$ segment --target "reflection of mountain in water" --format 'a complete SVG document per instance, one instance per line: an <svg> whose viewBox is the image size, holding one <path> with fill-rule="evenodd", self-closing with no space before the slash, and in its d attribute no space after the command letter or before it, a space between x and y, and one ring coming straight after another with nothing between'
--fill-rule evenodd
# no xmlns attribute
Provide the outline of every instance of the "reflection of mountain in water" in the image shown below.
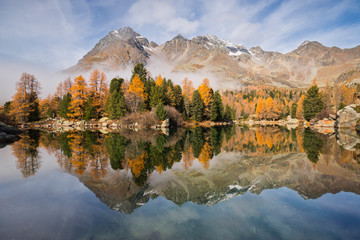
<svg viewBox="0 0 360 240"><path fill-rule="evenodd" d="M360 193L360 167L357 151L347 151L337 144L335 137L321 136L309 130L288 131L280 128L261 128L251 129L229 127L206 129L199 128L177 132L169 137L161 135L150 141L139 135L126 138L118 134L100 135L96 133L44 134L40 136L40 145L45 147L57 157L59 164L69 172L75 175L103 202L113 209L128 213L148 202L150 198L162 196L179 205L189 201L199 204L212 205L249 191L258 194L267 189L286 187L294 190L305 198L317 198L327 193L336 193L342 191Z"/></svg>

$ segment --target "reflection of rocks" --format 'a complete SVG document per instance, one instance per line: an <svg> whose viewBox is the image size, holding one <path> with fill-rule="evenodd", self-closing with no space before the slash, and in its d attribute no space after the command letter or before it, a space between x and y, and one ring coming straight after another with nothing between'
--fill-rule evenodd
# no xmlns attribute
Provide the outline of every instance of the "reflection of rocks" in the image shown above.
<svg viewBox="0 0 360 240"><path fill-rule="evenodd" d="M83 174L82 176L78 176L81 182L93 192L101 201L107 205L112 209L117 210L129 214L133 212L137 208L148 202L151 196L144 194L146 187L139 187L132 181L132 177L127 172L123 171L112 171L105 176L105 177L101 179L97 179L93 178L90 174Z"/></svg>
<svg viewBox="0 0 360 240"><path fill-rule="evenodd" d="M336 122L337 121L330 119L327 118L320 120L315 123L312 127L313 128L320 133L325 134L331 134L335 133L335 129L334 129Z"/></svg>
<svg viewBox="0 0 360 240"><path fill-rule="evenodd" d="M354 151L356 146L356 145L360 143L360 138L356 131L355 130L347 129L340 129L337 133L337 143L347 150Z"/></svg>
<svg viewBox="0 0 360 240"><path fill-rule="evenodd" d="M346 128L355 129L357 122L360 118L360 113L358 113L353 109L357 106L353 105L349 105L338 111L337 114L338 118L337 119L337 127L340 128Z"/></svg>
<svg viewBox="0 0 360 240"><path fill-rule="evenodd" d="M113 209L117 209L126 213L130 213L138 207L144 204L151 198L162 196L179 205L189 201L199 204L212 205L229 199L237 195L241 195L248 191L259 194L264 190L285 187L295 190L304 198L317 198L327 193L336 193L344 191L360 194L360 165L349 155L350 162L343 164L342 156L347 156L333 140L331 146L326 155L321 155L319 161L315 164L307 159L306 154L302 153L289 153L263 157L257 156L253 157L245 156L240 153L222 153L213 159L208 170L195 167L186 171L178 164L171 169L159 175L156 173L151 176L145 187L139 187L133 183L130 176L123 171L114 172L100 180L95 180L88 176L80 177L81 181L98 196L100 200Z"/></svg>
<svg viewBox="0 0 360 240"><path fill-rule="evenodd" d="M0 122L0 144L12 143L20 139L18 135L19 134L22 132L16 128L12 126L10 126L4 123Z"/></svg>

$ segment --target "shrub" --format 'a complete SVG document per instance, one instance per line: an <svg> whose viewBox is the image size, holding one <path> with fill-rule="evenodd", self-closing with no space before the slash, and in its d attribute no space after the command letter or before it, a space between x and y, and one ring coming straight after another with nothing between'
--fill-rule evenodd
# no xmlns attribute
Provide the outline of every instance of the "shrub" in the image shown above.
<svg viewBox="0 0 360 240"><path fill-rule="evenodd" d="M168 117L170 121L170 124L174 126L183 126L183 118L182 114L181 114L173 107L169 106L165 106L164 109L166 110Z"/></svg>

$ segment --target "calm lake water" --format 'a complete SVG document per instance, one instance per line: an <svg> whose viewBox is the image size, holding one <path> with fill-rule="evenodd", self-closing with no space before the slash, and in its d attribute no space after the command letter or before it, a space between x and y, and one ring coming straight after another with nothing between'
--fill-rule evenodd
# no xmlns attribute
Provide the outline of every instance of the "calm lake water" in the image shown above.
<svg viewBox="0 0 360 240"><path fill-rule="evenodd" d="M51 133L30 130L17 142L0 148L0 239L242 239L360 239L360 138L354 133L340 133L329 137L306 129L262 128L233 127L196 129L174 131L168 136L158 131L123 132L119 133L77 132Z"/></svg>

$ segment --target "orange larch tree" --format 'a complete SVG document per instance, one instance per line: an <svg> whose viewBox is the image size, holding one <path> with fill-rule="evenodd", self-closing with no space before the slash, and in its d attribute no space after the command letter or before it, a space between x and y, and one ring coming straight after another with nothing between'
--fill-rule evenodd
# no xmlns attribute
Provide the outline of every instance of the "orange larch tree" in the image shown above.
<svg viewBox="0 0 360 240"><path fill-rule="evenodd" d="M163 83L163 79L161 75L159 73L159 76L158 76L156 81L155 82L156 85L161 87Z"/></svg>
<svg viewBox="0 0 360 240"><path fill-rule="evenodd" d="M102 72L98 71L100 70L95 69L91 74L89 80L89 95L92 99L92 106L94 107L97 117L99 117L104 113L105 109L106 101L108 93L108 85L106 75Z"/></svg>
<svg viewBox="0 0 360 240"><path fill-rule="evenodd" d="M131 83L130 83L125 95L125 103L128 109L132 112L138 112L142 104L147 100L148 96L148 95L145 91L145 87L138 74L135 74L134 78L133 78ZM126 85L125 83L124 86Z"/></svg>
<svg viewBox="0 0 360 240"><path fill-rule="evenodd" d="M40 92L40 84L36 78L32 75L27 73L23 73L19 80L16 84L16 88L17 92L13 97L12 106L10 113L13 117L14 116L17 122L21 122L34 121L39 120L39 109L38 96Z"/></svg>
<svg viewBox="0 0 360 240"><path fill-rule="evenodd" d="M198 88L201 98L204 104L204 115L208 118L210 117L210 113L211 109L212 98L213 92L209 85L209 81L206 77Z"/></svg>
<svg viewBox="0 0 360 240"><path fill-rule="evenodd" d="M67 115L71 118L77 119L81 119L84 115L85 111L85 105L87 101L88 94L87 89L87 85L85 79L80 75L74 79L74 83L72 85L70 89L70 93L72 97L71 100L69 109L70 111L71 112Z"/></svg>

